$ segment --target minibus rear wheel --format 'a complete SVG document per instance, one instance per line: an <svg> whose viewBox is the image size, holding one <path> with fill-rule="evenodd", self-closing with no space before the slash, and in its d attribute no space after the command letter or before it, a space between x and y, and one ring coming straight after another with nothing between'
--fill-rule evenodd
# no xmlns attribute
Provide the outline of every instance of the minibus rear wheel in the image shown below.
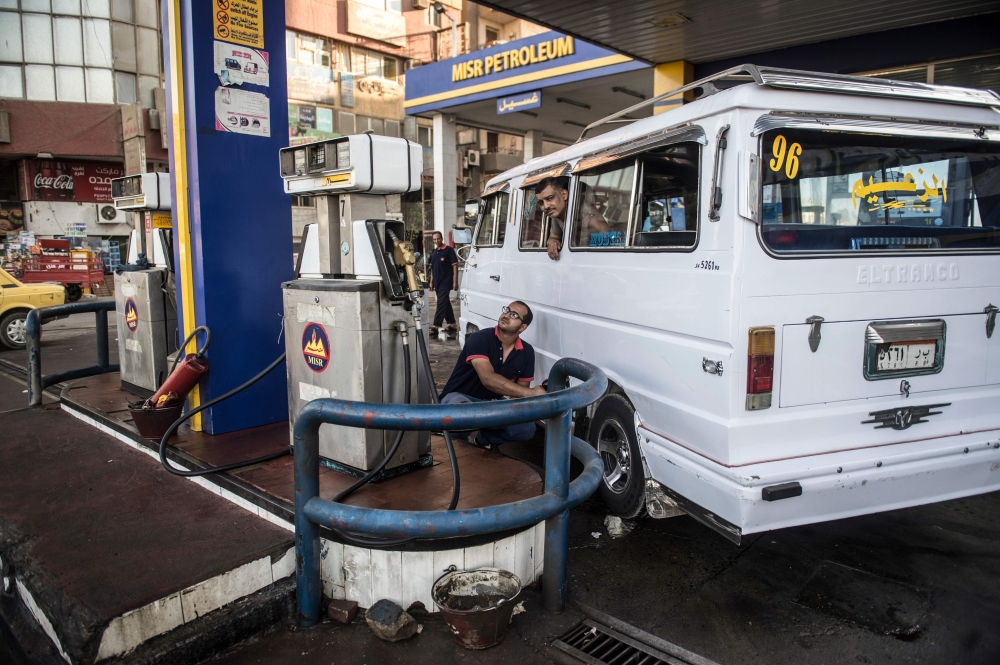
<svg viewBox="0 0 1000 665"><path fill-rule="evenodd" d="M613 512L624 518L634 518L642 512L645 500L645 482L641 456L634 428L634 409L622 395L610 394L600 402L595 413L591 430L590 442L596 448L604 463L604 475L599 490L602 499Z"/></svg>

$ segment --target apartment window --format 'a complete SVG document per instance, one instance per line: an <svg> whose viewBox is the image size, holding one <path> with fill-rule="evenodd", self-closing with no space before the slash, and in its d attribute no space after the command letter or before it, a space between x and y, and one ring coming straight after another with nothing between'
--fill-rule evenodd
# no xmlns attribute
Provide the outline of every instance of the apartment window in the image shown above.
<svg viewBox="0 0 1000 665"><path fill-rule="evenodd" d="M431 5L426 11L426 20L425 18L427 24L438 28L442 27L442 19L440 14Z"/></svg>
<svg viewBox="0 0 1000 665"><path fill-rule="evenodd" d="M396 13L402 13L402 0L358 0L360 3L381 9L385 11Z"/></svg>
<svg viewBox="0 0 1000 665"><path fill-rule="evenodd" d="M356 124L356 116L352 113L341 111L338 114L338 124L340 129L340 133L344 135L352 135L357 133Z"/></svg>
<svg viewBox="0 0 1000 665"><path fill-rule="evenodd" d="M136 78L134 74L119 71L115 73L115 80L118 103L123 104L134 104L136 101Z"/></svg>
<svg viewBox="0 0 1000 665"><path fill-rule="evenodd" d="M297 34L295 52L293 59L303 64L330 67L332 59L331 46L330 41L319 37L314 37L309 35Z"/></svg>
<svg viewBox="0 0 1000 665"><path fill-rule="evenodd" d="M377 77L396 81L398 74L398 61L394 57L360 48L354 47L351 51L352 72L358 75L370 77Z"/></svg>
<svg viewBox="0 0 1000 665"><path fill-rule="evenodd" d="M35 100L125 104L140 101L147 107L153 106L152 90L160 86L161 67L159 17L156 0L55 0L40 2L20 1L21 11L17 11L18 3L12 0L0 0L0 92L0 96Z"/></svg>
<svg viewBox="0 0 1000 665"><path fill-rule="evenodd" d="M485 29L485 39L486 43L485 46L490 46L499 41L500 35L499 29L493 27L487 26Z"/></svg>
<svg viewBox="0 0 1000 665"><path fill-rule="evenodd" d="M417 142L421 145L427 147L433 147L433 132L431 127L423 126L417 126Z"/></svg>

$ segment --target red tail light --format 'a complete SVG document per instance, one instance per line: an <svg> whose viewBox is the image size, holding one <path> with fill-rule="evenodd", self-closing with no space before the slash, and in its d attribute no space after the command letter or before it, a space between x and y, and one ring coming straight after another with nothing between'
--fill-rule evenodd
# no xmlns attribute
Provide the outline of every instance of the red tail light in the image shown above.
<svg viewBox="0 0 1000 665"><path fill-rule="evenodd" d="M770 407L773 382L775 332L773 327L757 327L749 329L748 344L747 385L747 393L746 410L752 410L766 409Z"/></svg>

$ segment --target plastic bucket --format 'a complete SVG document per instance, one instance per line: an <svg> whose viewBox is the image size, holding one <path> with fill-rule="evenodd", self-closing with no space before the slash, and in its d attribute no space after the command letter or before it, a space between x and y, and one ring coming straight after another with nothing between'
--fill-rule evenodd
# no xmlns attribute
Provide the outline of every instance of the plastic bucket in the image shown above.
<svg viewBox="0 0 1000 665"><path fill-rule="evenodd" d="M133 421L141 436L148 439L159 441L173 423L182 416L183 403L158 409L142 409L143 402L136 402L128 405Z"/></svg>
<svg viewBox="0 0 1000 665"><path fill-rule="evenodd" d="M432 597L453 634L457 643L468 649L486 649L499 643L505 636L522 589L519 579L511 572L495 568L481 568L476 570L449 572L436 581L432 589Z"/></svg>

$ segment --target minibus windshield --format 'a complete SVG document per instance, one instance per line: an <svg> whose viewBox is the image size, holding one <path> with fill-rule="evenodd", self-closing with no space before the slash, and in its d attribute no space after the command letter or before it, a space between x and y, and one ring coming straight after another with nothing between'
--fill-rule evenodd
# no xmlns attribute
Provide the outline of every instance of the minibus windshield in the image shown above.
<svg viewBox="0 0 1000 665"><path fill-rule="evenodd" d="M785 128L766 132L762 138L761 238L767 248L779 253L895 251L1000 250L1000 145L990 141L832 132Z"/></svg>

